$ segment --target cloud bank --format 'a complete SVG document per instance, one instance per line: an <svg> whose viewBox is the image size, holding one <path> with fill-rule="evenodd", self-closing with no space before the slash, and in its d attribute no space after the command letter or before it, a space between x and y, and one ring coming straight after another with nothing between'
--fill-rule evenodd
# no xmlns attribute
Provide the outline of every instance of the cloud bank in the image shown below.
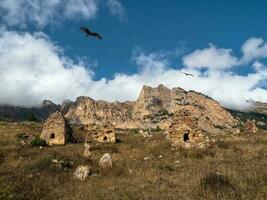
<svg viewBox="0 0 267 200"><path fill-rule="evenodd" d="M183 57L184 67L177 69L171 68L169 58L163 53L147 53L139 52L133 54L133 60L138 67L138 72L128 75L121 73L115 74L113 79L109 79L103 78L97 81L94 80L94 72L90 70L90 66L84 62L75 62L64 54L63 50L49 39L49 37L42 32L30 33L10 31L2 28L0 32L0 104L8 104L24 106L31 106L40 104L43 99L48 99L60 104L65 99L73 100L79 95L89 96L96 99L101 99L112 101L136 100L143 85L156 86L161 83L169 87L181 87L187 90L194 90L205 94L219 101L223 106L241 110L247 108L247 100L262 101L267 102L267 92L264 88L267 78L267 67L258 59L267 57L265 50L266 43L261 39L254 38L247 40L241 48L244 57L238 58L233 56L231 49L226 49L218 48L212 45L205 49L196 50ZM242 62L251 63L251 72L246 75L241 75L235 74L232 70L238 67L242 67ZM186 72L194 74L196 77L186 76L180 72ZM256 45L251 45L251 41L257 41L262 41Z"/></svg>
<svg viewBox="0 0 267 200"><path fill-rule="evenodd" d="M125 15L125 10L123 6L119 0L110 0L106 1L94 0L44 0L46 1L38 0L0 0L0 18L3 23L8 26L15 26L26 27L30 24L34 25L38 28L42 28L49 24L59 23L65 19L70 20L75 20L80 19L89 20L95 18L100 7L104 4L107 6L111 14L116 16L122 19Z"/></svg>

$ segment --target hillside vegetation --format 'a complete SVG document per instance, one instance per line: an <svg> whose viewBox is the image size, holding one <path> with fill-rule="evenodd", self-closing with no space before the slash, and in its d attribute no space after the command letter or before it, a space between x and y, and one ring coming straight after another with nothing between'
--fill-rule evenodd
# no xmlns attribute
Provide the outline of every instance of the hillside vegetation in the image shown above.
<svg viewBox="0 0 267 200"><path fill-rule="evenodd" d="M256 134L241 133L235 136L223 139L218 138L218 142L208 149L202 150L186 150L182 149L172 150L169 144L165 141L164 136L160 131L155 131L152 138L144 138L135 130L127 130L118 135L119 143L111 144L94 144L92 161L86 160L82 155L84 148L83 143L69 144L62 146L44 147L32 146L31 144L21 145L23 133L40 135L42 124L38 123L14 123L0 122L0 199L90 199L94 200L107 199L119 199L123 200L130 199L162 199L166 200L177 199L241 199L262 200L267 198L267 132L262 130ZM73 173L76 167L82 164L92 165L93 174L84 181L74 180ZM98 163L101 156L106 152L111 153L114 164L113 168L109 170L100 170ZM52 159L60 159L65 161L66 165L60 167L52 163ZM76 134L84 135L83 131L79 130Z"/></svg>

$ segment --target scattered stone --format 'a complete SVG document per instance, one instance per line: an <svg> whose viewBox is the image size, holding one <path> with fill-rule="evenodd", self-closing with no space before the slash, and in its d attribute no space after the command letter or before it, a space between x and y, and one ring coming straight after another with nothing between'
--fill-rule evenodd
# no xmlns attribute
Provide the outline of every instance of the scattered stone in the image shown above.
<svg viewBox="0 0 267 200"><path fill-rule="evenodd" d="M28 145L26 144L28 143L24 140L23 140L20 142L22 146Z"/></svg>
<svg viewBox="0 0 267 200"><path fill-rule="evenodd" d="M56 159L53 159L51 160L52 164L58 164L60 162Z"/></svg>
<svg viewBox="0 0 267 200"><path fill-rule="evenodd" d="M247 120L247 121L244 125L245 130L250 133L255 133L259 130L258 129L256 125L255 120Z"/></svg>
<svg viewBox="0 0 267 200"><path fill-rule="evenodd" d="M85 148L83 155L85 158L90 159L92 155L92 152L90 150L90 144L86 143L84 144Z"/></svg>
<svg viewBox="0 0 267 200"><path fill-rule="evenodd" d="M151 137L153 136L149 133L151 132L146 131L142 131L141 134L142 136L146 138Z"/></svg>
<svg viewBox="0 0 267 200"><path fill-rule="evenodd" d="M173 162L176 164L180 164L180 160L177 160Z"/></svg>
<svg viewBox="0 0 267 200"><path fill-rule="evenodd" d="M158 158L160 158L160 159L164 157L161 155L160 154Z"/></svg>
<svg viewBox="0 0 267 200"><path fill-rule="evenodd" d="M101 168L112 168L113 164L111 156L109 153L106 153L100 158L99 165Z"/></svg>
<svg viewBox="0 0 267 200"><path fill-rule="evenodd" d="M43 127L42 132L40 138L44 140L45 140L48 145L63 145L70 141L71 139L71 130L67 123L67 122L64 117L61 113L57 111L51 115L49 117L46 121Z"/></svg>
<svg viewBox="0 0 267 200"><path fill-rule="evenodd" d="M257 126L265 126L267 124L265 122L259 121L257 122Z"/></svg>
<svg viewBox="0 0 267 200"><path fill-rule="evenodd" d="M74 175L74 177L80 180L83 180L88 177L88 176L91 172L91 168L89 166L85 165L86 166L81 165L77 167L73 175Z"/></svg>
<svg viewBox="0 0 267 200"><path fill-rule="evenodd" d="M73 167L74 162L66 160L63 160L53 159L51 160L52 164L56 165L61 169L65 171L68 170L68 169Z"/></svg>
<svg viewBox="0 0 267 200"><path fill-rule="evenodd" d="M144 157L145 162L146 161L150 159L149 157Z"/></svg>

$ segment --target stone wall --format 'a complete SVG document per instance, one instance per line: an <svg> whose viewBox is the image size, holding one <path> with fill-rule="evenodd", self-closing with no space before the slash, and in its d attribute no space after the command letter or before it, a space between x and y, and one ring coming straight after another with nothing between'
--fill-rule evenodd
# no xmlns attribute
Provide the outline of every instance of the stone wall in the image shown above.
<svg viewBox="0 0 267 200"><path fill-rule="evenodd" d="M60 112L56 112L51 115L48 118L44 124L40 138L45 140L48 145L62 145L67 143L71 138L71 131L63 115Z"/></svg>

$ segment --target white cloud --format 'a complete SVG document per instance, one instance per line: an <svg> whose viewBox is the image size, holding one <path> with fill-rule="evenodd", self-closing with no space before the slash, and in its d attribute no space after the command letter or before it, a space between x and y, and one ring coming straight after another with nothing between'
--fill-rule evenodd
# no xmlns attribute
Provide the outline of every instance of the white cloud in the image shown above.
<svg viewBox="0 0 267 200"><path fill-rule="evenodd" d="M240 59L240 64L246 64L254 60L255 59L266 58L267 56L267 42L263 42L265 41L261 38L257 38L253 37L249 39L242 45L241 49L243 53L243 56L241 60Z"/></svg>
<svg viewBox="0 0 267 200"><path fill-rule="evenodd" d="M125 9L119 0L107 0L107 6L112 15L117 16L118 16L120 20L125 20L126 15L125 13Z"/></svg>
<svg viewBox="0 0 267 200"><path fill-rule="evenodd" d="M267 68L258 61L252 67L260 67L259 71L252 72L247 75L237 75L227 70L210 70L203 76L199 68L190 68L172 69L168 60L168 54L156 53L135 53L133 59L140 69L137 73L130 75L119 73L114 75L114 78L110 80L103 78L97 81L93 81L93 72L87 68L83 62L77 63L65 56L63 50L52 42L47 35L40 32L34 34L14 32L8 31L2 28L0 32L0 104L26 105L27 106L39 104L44 99L49 99L60 104L63 100L68 99L74 100L79 95L89 96L96 99L101 99L112 101L136 100L143 85L157 86L161 83L169 87L181 87L187 90L194 90L205 94L217 100L223 105L229 108L243 109L248 106L246 100L264 101L267 102L267 91L261 87L260 83L267 79ZM181 71L191 73L196 77L182 75Z"/></svg>
<svg viewBox="0 0 267 200"><path fill-rule="evenodd" d="M69 19L73 20L80 19L84 19L89 20L95 18L101 4L101 0L0 0L0 19L4 23L9 26L15 26L26 27L30 24L36 25L38 28L42 28L49 24L57 24L61 22L65 19ZM125 15L125 10L120 1L118 0L109 0L104 4L107 5L111 13L116 16L120 19L123 19Z"/></svg>
<svg viewBox="0 0 267 200"><path fill-rule="evenodd" d="M84 89L91 83L91 75L90 71L86 70L85 66L80 64L76 64L70 59L61 54L61 49L50 41L47 36L42 33L36 33L32 35L28 33L19 33L2 30L0 34L0 95L0 103L29 106L39 104L44 99L50 99L58 103L59 102L66 98L72 98L84 93Z"/></svg>
<svg viewBox="0 0 267 200"><path fill-rule="evenodd" d="M197 68L222 69L229 68L237 64L238 60L238 59L231 55L232 51L233 50L227 49L217 48L212 44L210 44L208 48L202 49L200 50L198 49L183 58L183 63L189 68Z"/></svg>

